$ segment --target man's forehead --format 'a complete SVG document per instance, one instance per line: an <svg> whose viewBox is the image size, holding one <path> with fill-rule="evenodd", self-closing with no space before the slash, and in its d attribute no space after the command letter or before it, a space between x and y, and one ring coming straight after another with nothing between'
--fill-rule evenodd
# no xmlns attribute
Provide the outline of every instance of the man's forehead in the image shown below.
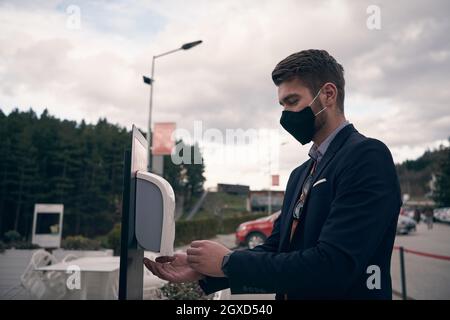
<svg viewBox="0 0 450 320"><path fill-rule="evenodd" d="M304 94L307 89L302 82L297 78L295 78L288 81L282 82L278 87L278 96L281 98L288 95L293 94L297 94L301 95Z"/></svg>

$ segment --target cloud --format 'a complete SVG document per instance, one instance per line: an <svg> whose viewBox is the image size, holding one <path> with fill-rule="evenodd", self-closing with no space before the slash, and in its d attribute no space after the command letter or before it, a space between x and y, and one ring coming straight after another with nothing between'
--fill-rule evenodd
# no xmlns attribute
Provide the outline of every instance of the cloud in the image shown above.
<svg viewBox="0 0 450 320"><path fill-rule="evenodd" d="M280 148L280 167L276 169L281 175L281 190L291 170L307 158L308 147L302 147L279 127L280 109L270 74L276 63L293 52L308 48L326 48L346 69L346 116L362 133L382 140L389 146L397 162L417 156L428 147L441 142L450 135L449 82L450 60L450 44L445 39L450 30L447 14L450 8L448 1L379 1L381 16L381 30L369 30L366 26L368 1L242 1L232 0L224 2L192 1L187 4L181 1L53 1L33 2L0 2L0 82L0 106L5 112L17 107L27 110L30 106L39 111L47 108L58 117L95 122L100 116L130 128L133 123L145 129L147 121L149 87L142 83L142 75L150 75L151 56L175 48L185 42L202 39L205 43L191 50L156 59L153 121L176 121L178 127L192 130L194 121L201 120L205 128L230 129L274 129L279 131L281 140L290 142ZM243 163L223 165L211 163L205 158L209 186L221 181L248 183L255 188L268 186L267 168ZM80 6L81 30L71 30L66 27L68 16L65 9L70 5Z"/></svg>

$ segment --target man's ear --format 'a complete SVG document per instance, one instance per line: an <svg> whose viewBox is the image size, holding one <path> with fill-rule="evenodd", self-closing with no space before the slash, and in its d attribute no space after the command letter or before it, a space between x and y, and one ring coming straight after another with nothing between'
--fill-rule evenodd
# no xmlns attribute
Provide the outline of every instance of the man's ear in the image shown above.
<svg viewBox="0 0 450 320"><path fill-rule="evenodd" d="M323 87L322 92L325 93L326 97L324 103L325 106L330 107L337 104L337 98L338 90L335 84L331 82L327 82Z"/></svg>

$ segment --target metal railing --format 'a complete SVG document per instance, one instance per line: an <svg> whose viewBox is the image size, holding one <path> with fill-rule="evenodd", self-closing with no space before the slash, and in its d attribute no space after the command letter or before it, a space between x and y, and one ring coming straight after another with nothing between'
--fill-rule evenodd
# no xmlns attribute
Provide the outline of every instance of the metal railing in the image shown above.
<svg viewBox="0 0 450 320"><path fill-rule="evenodd" d="M419 256L436 259L441 260L450 261L450 256L447 256L418 251L405 248L402 246L394 246L394 250L399 250L400 264L400 271L401 289L401 293L393 289L393 293L401 296L403 300L414 300L414 298L408 296L407 293L406 278L405 253L407 253Z"/></svg>

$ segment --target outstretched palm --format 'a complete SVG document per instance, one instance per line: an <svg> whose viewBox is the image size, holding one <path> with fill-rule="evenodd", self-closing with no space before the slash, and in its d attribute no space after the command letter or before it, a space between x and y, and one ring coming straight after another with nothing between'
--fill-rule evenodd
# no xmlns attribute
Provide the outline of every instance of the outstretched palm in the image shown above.
<svg viewBox="0 0 450 320"><path fill-rule="evenodd" d="M203 278L202 274L196 271L189 266L186 253L177 253L172 256L164 256L156 258L154 262L144 257L144 263L147 268L154 274L160 278L174 283L193 282L197 281Z"/></svg>

